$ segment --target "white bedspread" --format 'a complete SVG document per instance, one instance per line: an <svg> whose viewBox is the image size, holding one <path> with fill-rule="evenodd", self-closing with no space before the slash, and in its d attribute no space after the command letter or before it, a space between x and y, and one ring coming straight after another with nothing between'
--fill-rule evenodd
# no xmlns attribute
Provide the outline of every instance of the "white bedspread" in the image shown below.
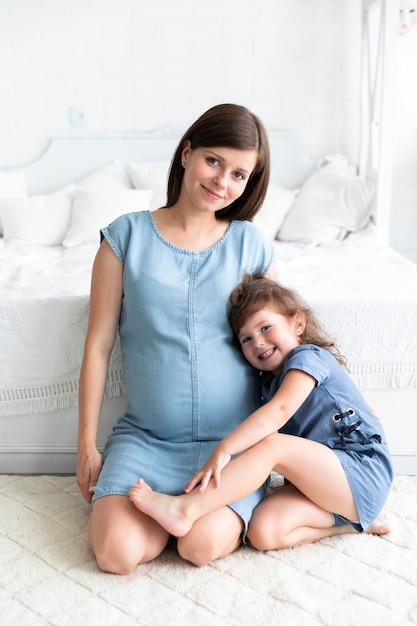
<svg viewBox="0 0 417 626"><path fill-rule="evenodd" d="M333 334L341 351L348 359L348 365L353 378L362 390L373 389L417 387L417 266L406 259L379 241L373 227L369 227L362 232L350 235L348 240L324 247L302 246L281 242L275 242L276 255L277 279L289 286L296 288L318 314L325 327Z"/></svg>
<svg viewBox="0 0 417 626"><path fill-rule="evenodd" d="M18 240L5 242L0 238L0 373L0 415L32 414L77 405L79 373L88 318L89 296L92 263L97 249L97 244L71 248L36 246ZM118 341L111 357L106 393L108 397L120 395L123 391L121 355Z"/></svg>
<svg viewBox="0 0 417 626"><path fill-rule="evenodd" d="M325 247L309 247L277 242L277 276L280 281L299 290L337 340L342 353L346 355L353 378L362 389L417 387L417 267L378 242L371 227L364 232L350 237L348 241ZM69 248L35 246L19 241L5 242L0 238L0 415L15 415L41 412L77 405L78 380L87 323L91 269L97 244ZM109 397L123 393L122 371L120 347L117 341L112 355L106 392Z"/></svg>

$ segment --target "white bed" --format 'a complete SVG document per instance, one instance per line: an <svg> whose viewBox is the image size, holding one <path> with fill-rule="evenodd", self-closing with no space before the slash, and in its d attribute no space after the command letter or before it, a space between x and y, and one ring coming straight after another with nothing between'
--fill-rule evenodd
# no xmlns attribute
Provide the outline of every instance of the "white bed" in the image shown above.
<svg viewBox="0 0 417 626"><path fill-rule="evenodd" d="M28 198L0 199L0 222L4 230L0 243L0 369L0 473L65 473L74 471L76 462L77 407L78 378L87 323L91 266L99 241L96 220L102 227L110 221L108 211L126 212L138 203L142 209L159 203L161 190L165 187L164 174L178 139L178 133L165 131L139 135L56 137L39 159L21 169L27 183ZM373 223L367 217L361 228L345 237L343 232L323 245L276 240L275 235L299 204L301 192L296 201L293 189L305 190L316 173L311 162L288 133L270 133L272 168L270 193L257 221L275 247L277 276L284 283L298 289L315 309L336 338L349 363L351 374L383 421L394 458L396 473L417 473L417 429L415 416L417 395L417 267L383 244ZM124 401L120 349L116 342L111 361L100 430L100 446L123 409ZM35 239L61 237L58 226L64 230L64 245L44 245L9 236L19 234ZM152 198L144 192L132 193L133 185L155 188ZM62 219L63 214L81 219L77 226ZM318 219L315 223L319 233L323 232ZM313 202L311 218L318 204Z"/></svg>

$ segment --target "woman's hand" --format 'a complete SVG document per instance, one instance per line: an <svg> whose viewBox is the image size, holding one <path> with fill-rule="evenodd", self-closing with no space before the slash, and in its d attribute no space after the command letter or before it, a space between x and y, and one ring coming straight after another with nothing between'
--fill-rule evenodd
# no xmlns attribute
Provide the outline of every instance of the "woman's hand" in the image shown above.
<svg viewBox="0 0 417 626"><path fill-rule="evenodd" d="M76 482L83 496L87 502L91 502L94 488L97 482L102 465L102 456L95 447L93 450L86 454L80 453L79 451L77 466Z"/></svg>
<svg viewBox="0 0 417 626"><path fill-rule="evenodd" d="M221 470L231 461L231 455L217 447L206 462L202 469L195 474L186 485L185 492L188 493L194 489L198 485L200 484L199 491L204 492L211 478L213 478L215 487L220 487L221 481Z"/></svg>

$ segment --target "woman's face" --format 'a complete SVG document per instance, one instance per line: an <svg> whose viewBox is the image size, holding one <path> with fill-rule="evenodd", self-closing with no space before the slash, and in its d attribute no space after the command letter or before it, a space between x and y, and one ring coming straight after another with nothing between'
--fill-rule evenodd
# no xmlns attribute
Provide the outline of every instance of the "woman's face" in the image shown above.
<svg viewBox="0 0 417 626"><path fill-rule="evenodd" d="M199 148L192 150L187 141L182 154L182 161L184 172L180 197L180 201L186 201L199 210L213 212L220 210L228 206L241 196L244 191L249 178L257 163L258 155L257 150L243 150L225 147Z"/></svg>

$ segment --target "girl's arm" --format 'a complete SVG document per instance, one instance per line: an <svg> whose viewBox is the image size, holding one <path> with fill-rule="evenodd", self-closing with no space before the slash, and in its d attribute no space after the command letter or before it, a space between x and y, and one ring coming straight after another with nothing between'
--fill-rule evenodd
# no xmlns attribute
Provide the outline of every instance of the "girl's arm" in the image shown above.
<svg viewBox="0 0 417 626"><path fill-rule="evenodd" d="M101 467L101 457L96 446L97 433L106 384L108 364L115 339L119 320L123 289L123 266L111 249L108 243L104 240L100 247L93 265L91 289L89 321L80 376L77 483L85 499L91 501L93 488L96 483Z"/></svg>
<svg viewBox="0 0 417 626"><path fill-rule="evenodd" d="M230 460L232 456L241 452L251 447L269 435L278 430L290 419L310 394L317 381L307 373L295 369L288 372L278 390L271 400L253 413L220 442L201 470L195 474L187 484L185 491L189 492L200 482L200 490L204 491L212 476L216 486L220 486L220 477L221 471Z"/></svg>

